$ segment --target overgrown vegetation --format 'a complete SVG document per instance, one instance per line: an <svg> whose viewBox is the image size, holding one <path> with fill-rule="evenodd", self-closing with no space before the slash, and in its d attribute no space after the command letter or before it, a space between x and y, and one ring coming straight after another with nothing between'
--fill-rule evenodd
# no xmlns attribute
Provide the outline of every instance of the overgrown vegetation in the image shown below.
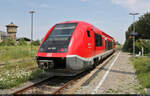
<svg viewBox="0 0 150 96"><path fill-rule="evenodd" d="M23 38L19 40L18 43L19 46L26 46L27 44L27 43Z"/></svg>
<svg viewBox="0 0 150 96"><path fill-rule="evenodd" d="M23 61L25 62L15 63L9 64L9 63L0 68L0 89L7 89L20 85L20 84L30 80L33 80L39 78L44 77L44 73L45 73L44 71L40 70L36 67L36 62L34 61Z"/></svg>
<svg viewBox="0 0 150 96"><path fill-rule="evenodd" d="M18 42L14 41L11 39L7 39L3 40L0 44L0 63L2 62L6 62L12 60L28 58L35 58L37 49L40 44L40 42L38 40L31 43L33 43L32 51L31 48L31 47L29 43L27 43L24 39L20 39Z"/></svg>
<svg viewBox="0 0 150 96"><path fill-rule="evenodd" d="M36 61L32 59L35 58L37 49L40 43L38 42L40 41L34 41L33 44L32 51L30 44L25 41L24 39L20 39L18 42L11 40L13 39L9 39L11 38L3 40L0 44L0 65L2 62L6 62L5 63L4 65L0 67L0 89L6 89L14 87L20 85L20 84L25 82L29 80L33 80L35 79L44 77L45 72L41 70L40 71L37 67ZM14 62L17 60L21 60L19 59L23 60L20 62ZM30 60L27 59L29 58ZM28 60L25 60L26 59Z"/></svg>
<svg viewBox="0 0 150 96"><path fill-rule="evenodd" d="M149 55L148 53L150 53L150 41L142 40L141 41L140 39L135 42L135 47L137 52L141 51L141 50L143 46L144 52L144 54Z"/></svg>
<svg viewBox="0 0 150 96"><path fill-rule="evenodd" d="M34 46L31 52L31 47L29 46L0 46L0 64L2 62L6 62L12 60L20 59L29 58L35 58L37 49L37 46Z"/></svg>
<svg viewBox="0 0 150 96"><path fill-rule="evenodd" d="M40 41L38 40L34 41L31 43L35 46L39 46L40 45Z"/></svg>
<svg viewBox="0 0 150 96"><path fill-rule="evenodd" d="M4 39L1 43L0 41L0 46L15 46L16 44L16 42L11 38L8 38Z"/></svg>
<svg viewBox="0 0 150 96"><path fill-rule="evenodd" d="M123 47L123 51L132 52L133 48L132 45L133 47L133 43L131 34L133 31L133 25L135 25L135 31L137 34L137 36L135 38L136 42L136 46L135 47L137 50L134 51L137 53L140 51L141 51L141 46L143 46L146 54L150 53L150 46L146 46L148 45L150 41L148 42L140 41L141 39L143 40L147 39L145 40L150 40L150 29L149 31L150 27L150 13L147 13L145 14L139 18L139 20L130 25L127 31L126 32L126 39L125 43Z"/></svg>
<svg viewBox="0 0 150 96"><path fill-rule="evenodd" d="M139 58L131 58L131 62L132 62L136 70L136 73L138 78L140 82L143 86L143 87L148 88L150 88L150 58L146 57L143 57Z"/></svg>
<svg viewBox="0 0 150 96"><path fill-rule="evenodd" d="M24 46L31 45L26 42L28 41L26 41L22 38L18 41L19 42L15 41L11 38L5 38L1 43L0 41L0 46ZM41 45L40 44L40 41L38 40L35 41L34 42L33 40L32 45L37 46Z"/></svg>

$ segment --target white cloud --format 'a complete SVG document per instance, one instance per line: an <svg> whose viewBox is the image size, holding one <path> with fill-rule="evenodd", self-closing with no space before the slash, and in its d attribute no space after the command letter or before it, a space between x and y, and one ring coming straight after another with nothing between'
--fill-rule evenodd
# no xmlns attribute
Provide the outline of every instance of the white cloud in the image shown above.
<svg viewBox="0 0 150 96"><path fill-rule="evenodd" d="M134 11L143 12L147 12L150 8L150 0L111 0L113 3L124 7L128 9L130 11Z"/></svg>

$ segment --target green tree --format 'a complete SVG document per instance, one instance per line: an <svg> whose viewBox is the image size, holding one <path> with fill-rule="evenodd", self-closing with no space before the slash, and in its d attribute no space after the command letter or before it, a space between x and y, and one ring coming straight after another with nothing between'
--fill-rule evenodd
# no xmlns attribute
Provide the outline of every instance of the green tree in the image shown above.
<svg viewBox="0 0 150 96"><path fill-rule="evenodd" d="M140 17L139 19L140 20L136 22L136 30L138 34L138 38L143 39L150 39L150 13L146 13L146 14Z"/></svg>
<svg viewBox="0 0 150 96"><path fill-rule="evenodd" d="M40 45L40 41L38 40L34 41L31 43L35 46L39 46Z"/></svg>
<svg viewBox="0 0 150 96"><path fill-rule="evenodd" d="M28 44L27 43L22 37L18 42L19 47L20 46L24 46Z"/></svg>
<svg viewBox="0 0 150 96"><path fill-rule="evenodd" d="M137 51L137 52L141 51L142 47L144 48L144 54L150 53L150 41L142 40L140 39L135 42L135 47Z"/></svg>
<svg viewBox="0 0 150 96"><path fill-rule="evenodd" d="M15 41L11 38L5 38L0 44L2 46L15 46L16 45L16 41Z"/></svg>
<svg viewBox="0 0 150 96"><path fill-rule="evenodd" d="M150 39L150 13L147 13L142 16L138 18L140 19L129 26L128 29L125 34L126 36L126 40L123 47L123 51L125 51L132 52L133 48L133 43L131 34L133 30L133 24L135 25L135 32L139 35L135 36L135 38L136 44L135 42L136 53L140 52L138 51L141 50L139 46L144 46L146 45L141 45L141 41L137 41L137 40L142 39ZM147 46L143 48L147 49L146 50L148 49L148 46ZM148 42L143 43L147 45ZM145 51L147 52L149 51Z"/></svg>

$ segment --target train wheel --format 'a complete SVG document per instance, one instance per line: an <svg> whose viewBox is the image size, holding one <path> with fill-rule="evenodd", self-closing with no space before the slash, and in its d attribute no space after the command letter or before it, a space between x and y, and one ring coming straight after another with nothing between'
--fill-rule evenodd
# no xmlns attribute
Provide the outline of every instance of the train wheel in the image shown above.
<svg viewBox="0 0 150 96"><path fill-rule="evenodd" d="M91 65L89 69L89 71L93 70L96 66L94 62L95 61L90 62L91 64L89 65Z"/></svg>
<svg viewBox="0 0 150 96"><path fill-rule="evenodd" d="M101 64L103 60L102 57L101 57L98 62L98 64Z"/></svg>

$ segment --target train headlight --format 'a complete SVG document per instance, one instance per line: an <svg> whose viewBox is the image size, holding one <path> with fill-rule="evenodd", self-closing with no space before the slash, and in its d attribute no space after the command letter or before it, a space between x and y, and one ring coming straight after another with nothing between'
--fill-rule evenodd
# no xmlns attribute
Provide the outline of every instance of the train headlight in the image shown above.
<svg viewBox="0 0 150 96"><path fill-rule="evenodd" d="M67 48L61 48L60 51L63 52L67 52Z"/></svg>

